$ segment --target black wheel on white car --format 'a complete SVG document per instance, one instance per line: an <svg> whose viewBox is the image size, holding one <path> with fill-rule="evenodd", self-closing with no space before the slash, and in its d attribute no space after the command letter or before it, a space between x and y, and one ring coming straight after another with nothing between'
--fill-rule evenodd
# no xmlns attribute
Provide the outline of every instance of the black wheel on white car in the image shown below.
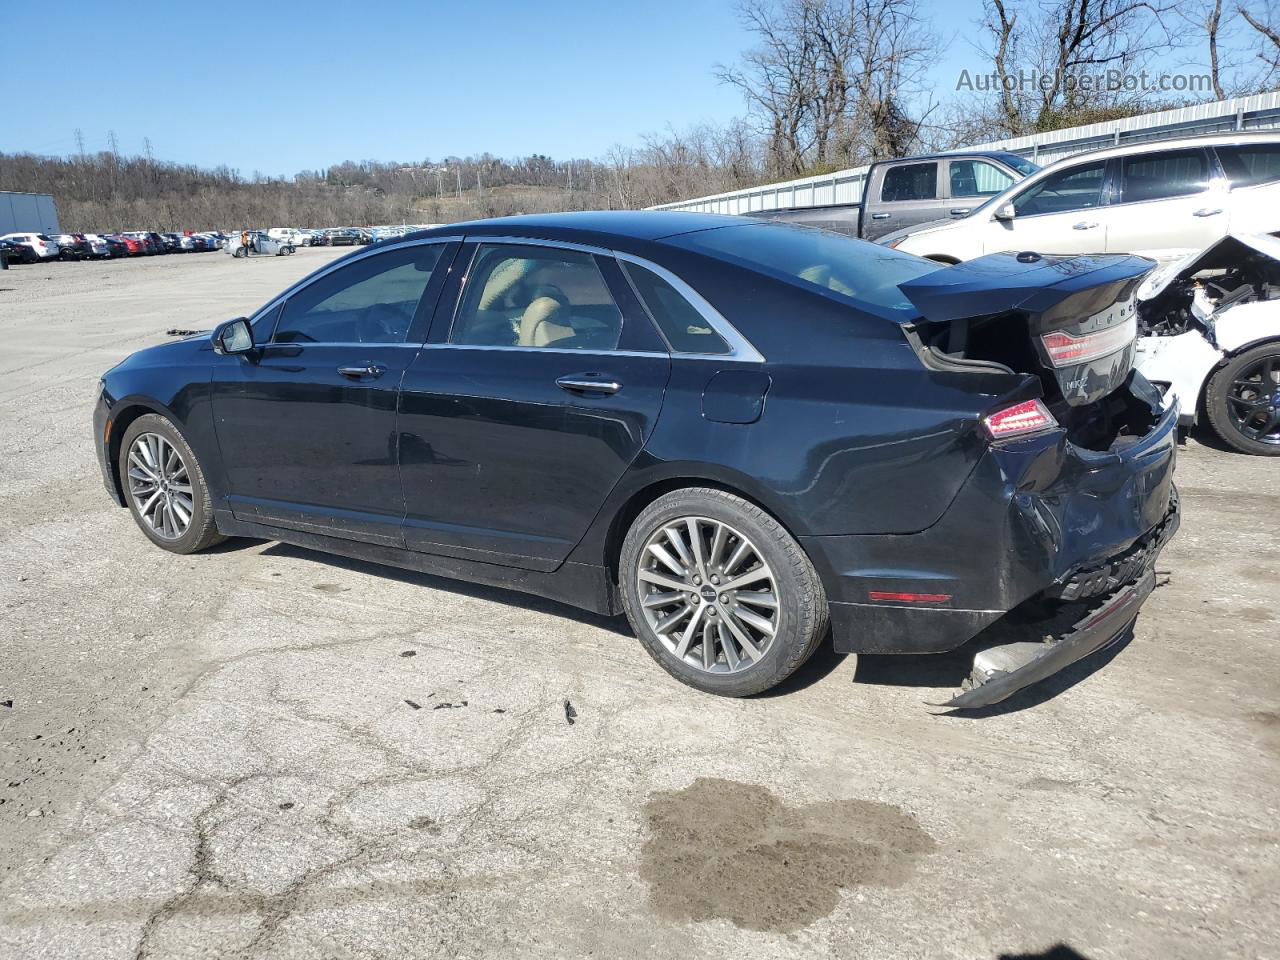
<svg viewBox="0 0 1280 960"><path fill-rule="evenodd" d="M1266 456L1280 456L1280 340L1273 340L1258 345L1239 354L1214 373L1206 385L1205 400L1206 414L1214 431L1226 444L1243 453Z"/></svg>
<svg viewBox="0 0 1280 960"><path fill-rule="evenodd" d="M181 434L169 419L157 414L148 414L138 418L127 428L120 444L119 473L126 501L140 529L156 545L175 553L188 554L202 550L225 539L216 529L207 485L197 458Z"/></svg>
<svg viewBox="0 0 1280 960"><path fill-rule="evenodd" d="M654 659L677 679L697 689L722 696L744 696L770 689L795 671L810 657L828 630L828 607L821 581L801 546L770 513L735 495L712 488L689 488L666 494L645 508L630 526L620 553L619 578L624 607L634 630Z"/></svg>

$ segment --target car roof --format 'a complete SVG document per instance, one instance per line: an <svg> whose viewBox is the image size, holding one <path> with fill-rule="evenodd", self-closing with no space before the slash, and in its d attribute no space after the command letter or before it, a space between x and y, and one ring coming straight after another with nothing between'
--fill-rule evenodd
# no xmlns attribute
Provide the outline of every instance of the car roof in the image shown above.
<svg viewBox="0 0 1280 960"><path fill-rule="evenodd" d="M1030 160L1008 150L957 150L877 161L877 165L945 159L959 159L976 157L1000 160L1004 161L1011 157Z"/></svg>
<svg viewBox="0 0 1280 960"><path fill-rule="evenodd" d="M1046 165L1043 169L1048 170L1083 160L1098 160L1144 153L1194 147L1243 145L1261 143L1280 143L1280 130L1260 130L1204 134L1177 138L1145 140L1073 154Z"/></svg>
<svg viewBox="0 0 1280 960"><path fill-rule="evenodd" d="M460 222L410 233L380 242L390 245L437 236L454 236L460 233L477 236L524 236L551 240L613 242L617 240L655 241L680 234L751 222L753 218L740 216L669 211L586 211L525 215Z"/></svg>

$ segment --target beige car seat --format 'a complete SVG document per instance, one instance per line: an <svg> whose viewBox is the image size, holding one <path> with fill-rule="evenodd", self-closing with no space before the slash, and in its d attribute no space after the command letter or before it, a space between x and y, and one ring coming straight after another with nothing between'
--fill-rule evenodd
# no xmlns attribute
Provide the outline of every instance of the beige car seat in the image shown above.
<svg viewBox="0 0 1280 960"><path fill-rule="evenodd" d="M518 340L519 346L544 347L572 336L574 332L572 326L558 321L566 319L564 307L555 299L546 296L534 299L525 310L520 321Z"/></svg>

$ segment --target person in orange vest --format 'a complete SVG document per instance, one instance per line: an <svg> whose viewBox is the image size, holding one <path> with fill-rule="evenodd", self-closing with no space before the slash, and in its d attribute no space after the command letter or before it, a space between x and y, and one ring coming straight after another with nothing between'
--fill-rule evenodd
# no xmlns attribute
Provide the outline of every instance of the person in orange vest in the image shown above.
<svg viewBox="0 0 1280 960"><path fill-rule="evenodd" d="M243 256L247 259L251 255L252 249L250 242L250 233L246 230L242 230L241 237L241 242L244 252Z"/></svg>

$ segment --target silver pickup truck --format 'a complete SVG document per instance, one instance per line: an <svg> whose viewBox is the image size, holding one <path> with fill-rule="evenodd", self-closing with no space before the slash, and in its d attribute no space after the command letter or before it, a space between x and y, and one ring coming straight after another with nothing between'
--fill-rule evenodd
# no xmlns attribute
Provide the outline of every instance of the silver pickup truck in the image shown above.
<svg viewBox="0 0 1280 960"><path fill-rule="evenodd" d="M867 172L861 204L752 212L752 216L769 218L825 228L869 240L918 224L952 217L960 218L1016 182L1038 170L1039 166L1015 154L997 151L972 151L914 157L874 163Z"/></svg>

